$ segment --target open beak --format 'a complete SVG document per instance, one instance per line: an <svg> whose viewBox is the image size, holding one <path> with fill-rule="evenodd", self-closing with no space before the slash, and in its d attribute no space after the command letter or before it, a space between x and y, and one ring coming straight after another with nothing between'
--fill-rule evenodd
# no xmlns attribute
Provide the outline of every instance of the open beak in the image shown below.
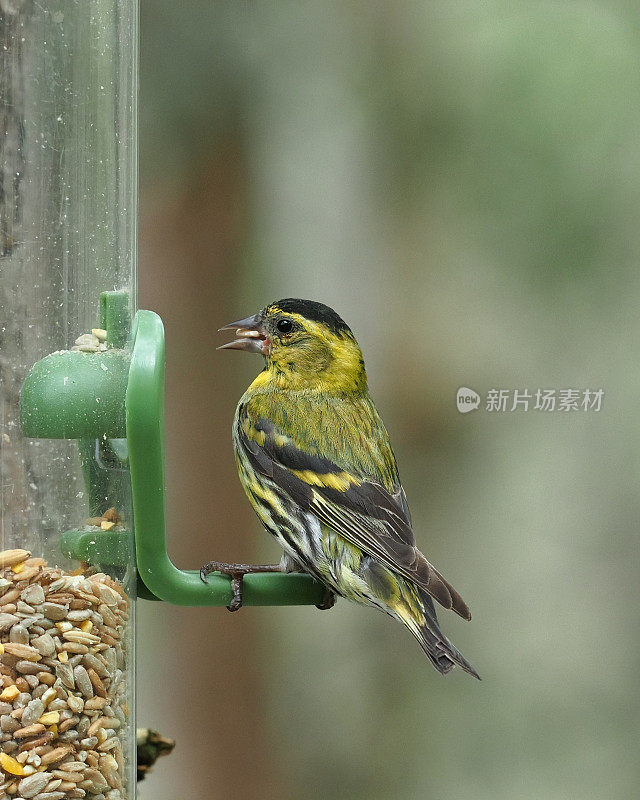
<svg viewBox="0 0 640 800"><path fill-rule="evenodd" d="M236 349L259 353L265 356L268 352L269 342L260 313L256 315L224 325L218 331L229 330L235 330L235 339L218 347L217 349Z"/></svg>

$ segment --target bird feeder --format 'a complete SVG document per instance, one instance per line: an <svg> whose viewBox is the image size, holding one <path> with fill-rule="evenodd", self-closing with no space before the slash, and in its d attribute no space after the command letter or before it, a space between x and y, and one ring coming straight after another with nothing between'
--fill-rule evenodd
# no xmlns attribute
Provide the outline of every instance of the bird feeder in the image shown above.
<svg viewBox="0 0 640 800"><path fill-rule="evenodd" d="M5 132L0 190L0 473L2 492L0 557L0 795L104 798L130 800L135 797L134 607L137 597L188 605L228 606L233 596L229 577L215 573L205 585L196 571L177 570L166 552L164 516L164 330L158 315L136 308L136 160L137 8L135 0L53 0L43 6L24 0L2 0L3 59L0 83ZM319 604L325 591L307 575L257 573L245 576L244 605Z"/></svg>

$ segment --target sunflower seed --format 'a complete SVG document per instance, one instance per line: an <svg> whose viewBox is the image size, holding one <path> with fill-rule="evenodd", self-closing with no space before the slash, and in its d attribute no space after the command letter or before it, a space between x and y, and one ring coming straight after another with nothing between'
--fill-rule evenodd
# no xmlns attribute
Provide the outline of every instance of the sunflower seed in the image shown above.
<svg viewBox="0 0 640 800"><path fill-rule="evenodd" d="M21 624L17 624L12 627L10 631L10 642L22 644L28 644L29 640L29 633L28 629Z"/></svg>
<svg viewBox="0 0 640 800"><path fill-rule="evenodd" d="M62 663L58 663L55 668L55 672L62 684L70 689L75 689L75 681L72 667L68 664Z"/></svg>
<svg viewBox="0 0 640 800"><path fill-rule="evenodd" d="M31 645L37 649L40 654L46 657L54 656L56 649L54 641L50 634L44 633L43 635L35 637L31 641Z"/></svg>
<svg viewBox="0 0 640 800"><path fill-rule="evenodd" d="M120 599L120 595L109 587L103 584L97 583L93 583L92 589L98 598L106 605L111 608L116 607Z"/></svg>
<svg viewBox="0 0 640 800"><path fill-rule="evenodd" d="M7 732L12 733L17 730L21 727L21 722L8 715L2 715L0 718L0 728L3 732Z"/></svg>
<svg viewBox="0 0 640 800"><path fill-rule="evenodd" d="M41 665L33 661L21 660L16 663L15 668L18 672L24 674L36 674L42 669Z"/></svg>
<svg viewBox="0 0 640 800"><path fill-rule="evenodd" d="M89 608L84 610L74 610L70 611L67 615L67 620L74 622L81 622L88 619L92 616L92 612Z"/></svg>
<svg viewBox="0 0 640 800"><path fill-rule="evenodd" d="M42 612L45 617L53 621L59 621L64 619L67 614L67 607L53 602L44 602L42 605Z"/></svg>
<svg viewBox="0 0 640 800"><path fill-rule="evenodd" d="M0 632L4 631L19 622L20 622L20 618L12 614L8 613L0 613Z"/></svg>
<svg viewBox="0 0 640 800"><path fill-rule="evenodd" d="M90 347L97 349L100 343L100 339L92 333L84 333L77 337L74 343L77 348Z"/></svg>
<svg viewBox="0 0 640 800"><path fill-rule="evenodd" d="M67 699L67 705L71 711L77 714L81 712L84 707L84 703L83 699L71 693Z"/></svg>
<svg viewBox="0 0 640 800"><path fill-rule="evenodd" d="M92 697L94 693L93 687L87 671L82 665L79 665L74 668L73 672L78 688L85 697L88 698Z"/></svg>
<svg viewBox="0 0 640 800"><path fill-rule="evenodd" d="M41 585L35 583L30 585L22 592L21 597L24 602L33 606L44 603L45 599L45 594Z"/></svg>
<svg viewBox="0 0 640 800"><path fill-rule="evenodd" d="M80 746L86 750L90 750L94 748L98 744L98 740L96 736L90 736L92 737L87 737L80 740Z"/></svg>
<svg viewBox="0 0 640 800"><path fill-rule="evenodd" d="M34 699L29 702L25 708L21 718L22 725L28 725L37 722L39 718L43 715L45 708L45 704L39 699Z"/></svg>
<svg viewBox="0 0 640 800"><path fill-rule="evenodd" d="M32 798L46 787L50 780L50 775L45 772L36 772L36 773L21 780L18 786L18 790L24 798Z"/></svg>

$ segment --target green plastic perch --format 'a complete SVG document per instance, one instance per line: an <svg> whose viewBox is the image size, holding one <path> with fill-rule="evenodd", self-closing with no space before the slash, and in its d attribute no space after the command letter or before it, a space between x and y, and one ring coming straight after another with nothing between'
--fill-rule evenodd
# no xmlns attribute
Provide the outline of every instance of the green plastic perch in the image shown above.
<svg viewBox="0 0 640 800"><path fill-rule="evenodd" d="M230 605L232 594L229 577L219 574L211 574L206 585L200 580L199 571L184 571L177 568L168 557L164 533L165 526L164 515L164 337L162 321L154 312L138 311L134 324L134 344L126 396L127 435L133 496L138 570L142 580L152 593L164 600L181 605ZM246 575L243 582L243 605L285 605L322 603L325 589L306 574L255 573Z"/></svg>

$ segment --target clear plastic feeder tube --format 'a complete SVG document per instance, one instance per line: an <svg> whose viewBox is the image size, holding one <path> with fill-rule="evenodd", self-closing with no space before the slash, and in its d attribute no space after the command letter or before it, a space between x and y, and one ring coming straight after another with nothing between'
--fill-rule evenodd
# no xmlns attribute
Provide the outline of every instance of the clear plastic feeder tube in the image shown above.
<svg viewBox="0 0 640 800"><path fill-rule="evenodd" d="M0 165L0 796L34 797L56 791L55 796L129 800L135 796L135 762L133 626L136 576L126 438L124 432L101 426L102 387L122 380L128 358L127 327L135 309L137 4L134 0L0 0L0 109L3 125ZM20 394L27 375L36 361L69 370L60 386L72 387L78 373L96 376L95 411L81 435L52 423L48 430L26 436L20 424ZM48 411L35 406L34 415Z"/></svg>

